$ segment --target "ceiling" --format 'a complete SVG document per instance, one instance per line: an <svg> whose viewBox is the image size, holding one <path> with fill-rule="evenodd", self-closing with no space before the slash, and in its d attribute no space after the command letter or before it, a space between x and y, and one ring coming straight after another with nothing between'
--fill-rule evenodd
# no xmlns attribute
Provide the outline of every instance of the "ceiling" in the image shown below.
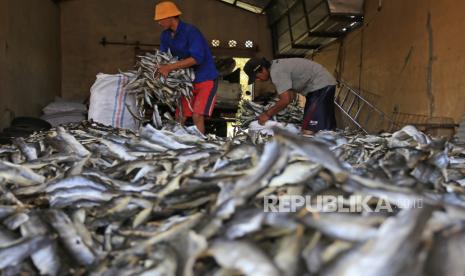
<svg viewBox="0 0 465 276"><path fill-rule="evenodd" d="M268 19L268 24L272 34L273 46L275 56L303 56L314 50L318 50L326 46L330 43L342 37L362 25L363 19L363 14L364 0L217 0L223 3L258 14L265 14Z"/></svg>
<svg viewBox="0 0 465 276"><path fill-rule="evenodd" d="M266 9L273 0L217 0L231 5L232 5L245 10L259 14L264 13Z"/></svg>

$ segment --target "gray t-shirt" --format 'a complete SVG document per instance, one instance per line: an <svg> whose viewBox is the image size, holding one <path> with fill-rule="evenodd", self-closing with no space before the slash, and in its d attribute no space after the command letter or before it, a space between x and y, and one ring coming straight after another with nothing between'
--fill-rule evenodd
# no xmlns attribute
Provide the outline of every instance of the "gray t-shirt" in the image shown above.
<svg viewBox="0 0 465 276"><path fill-rule="evenodd" d="M270 72L271 80L276 87L278 94L281 94L286 91L291 89L305 96L307 94L330 85L336 85L336 79L321 65L308 59L302 58L288 58L286 59L281 59L273 60L271 65Z"/></svg>

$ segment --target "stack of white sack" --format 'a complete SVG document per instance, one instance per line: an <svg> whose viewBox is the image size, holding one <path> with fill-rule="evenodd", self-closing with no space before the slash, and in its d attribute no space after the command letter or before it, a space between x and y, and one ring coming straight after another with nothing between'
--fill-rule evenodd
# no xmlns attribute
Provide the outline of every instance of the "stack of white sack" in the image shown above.
<svg viewBox="0 0 465 276"><path fill-rule="evenodd" d="M58 98L53 102L52 102L46 106L43 110L44 115L40 118L48 122L53 126L56 126L69 123L80 122L86 119L87 109L85 105L79 102L69 101Z"/></svg>
<svg viewBox="0 0 465 276"><path fill-rule="evenodd" d="M260 125L257 120L252 122L249 125L248 131L250 135L255 135L259 133L264 135L268 135L272 136L273 132L272 128L275 127L279 127L287 130L293 133L298 133L300 132L300 128L295 125L296 124L277 122L277 121L268 120L264 125Z"/></svg>

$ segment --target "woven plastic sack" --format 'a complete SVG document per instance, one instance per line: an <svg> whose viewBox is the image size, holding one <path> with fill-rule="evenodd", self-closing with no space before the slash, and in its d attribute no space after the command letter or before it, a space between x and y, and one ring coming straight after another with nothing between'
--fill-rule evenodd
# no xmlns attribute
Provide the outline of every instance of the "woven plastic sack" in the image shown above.
<svg viewBox="0 0 465 276"><path fill-rule="evenodd" d="M133 113L137 113L136 100L134 94L129 94L124 87L131 80L131 76L120 74L111 75L99 73L95 82L92 86L90 91L91 93L89 110L88 115L88 119L100 123L117 128L124 128L133 130L137 130L139 126L138 121L132 116L128 110L129 107Z"/></svg>

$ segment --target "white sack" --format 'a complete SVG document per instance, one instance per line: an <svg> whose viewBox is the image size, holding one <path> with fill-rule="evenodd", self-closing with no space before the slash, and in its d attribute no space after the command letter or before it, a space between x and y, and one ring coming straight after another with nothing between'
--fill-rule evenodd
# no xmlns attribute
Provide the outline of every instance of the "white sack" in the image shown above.
<svg viewBox="0 0 465 276"><path fill-rule="evenodd" d="M133 113L137 114L136 100L134 94L129 94L124 87L129 82L131 78L122 74L109 75L100 73L97 78L91 89L90 105L87 119L117 128L125 128L133 130L138 130L138 121L128 112L126 105L130 108Z"/></svg>

